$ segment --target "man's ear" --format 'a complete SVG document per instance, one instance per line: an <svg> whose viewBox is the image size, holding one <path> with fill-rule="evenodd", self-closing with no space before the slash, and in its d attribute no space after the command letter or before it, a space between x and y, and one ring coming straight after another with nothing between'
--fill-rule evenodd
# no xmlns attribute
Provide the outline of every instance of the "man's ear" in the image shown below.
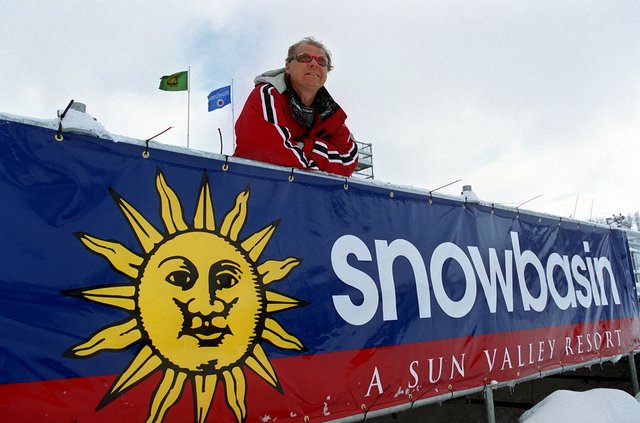
<svg viewBox="0 0 640 423"><path fill-rule="evenodd" d="M290 74L290 62L286 61L285 64L285 73Z"/></svg>

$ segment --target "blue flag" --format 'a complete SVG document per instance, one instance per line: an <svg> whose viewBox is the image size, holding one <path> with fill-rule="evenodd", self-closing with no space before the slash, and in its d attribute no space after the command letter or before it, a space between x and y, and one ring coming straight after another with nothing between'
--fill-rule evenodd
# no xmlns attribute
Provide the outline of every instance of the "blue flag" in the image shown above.
<svg viewBox="0 0 640 423"><path fill-rule="evenodd" d="M212 111L223 107L231 103L231 89L230 85L215 90L211 92L208 96L208 111Z"/></svg>

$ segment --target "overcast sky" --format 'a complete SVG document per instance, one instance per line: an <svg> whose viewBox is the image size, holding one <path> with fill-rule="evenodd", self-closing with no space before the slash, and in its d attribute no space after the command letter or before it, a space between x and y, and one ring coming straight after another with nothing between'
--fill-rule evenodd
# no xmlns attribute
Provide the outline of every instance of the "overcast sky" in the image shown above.
<svg viewBox="0 0 640 423"><path fill-rule="evenodd" d="M283 66L288 46L308 34L324 42L332 53L335 68L329 75L326 88L349 115L347 123L357 140L373 143L375 177L379 181L430 189L463 179L440 192L459 195L463 184L470 184L482 200L515 206L541 194L523 208L582 219L640 210L640 0L391 1L303 0L288 1L67 1L0 0L0 45L4 46L0 67L0 112L39 118L52 118L73 99L87 104L87 112L99 120L109 132L145 140L168 127L175 127L156 140L186 147L188 93L159 91L159 77L191 68L190 148L220 153L218 127L223 131L224 153L232 153L232 117L237 117L258 73ZM234 81L234 106L207 113L207 93Z"/></svg>

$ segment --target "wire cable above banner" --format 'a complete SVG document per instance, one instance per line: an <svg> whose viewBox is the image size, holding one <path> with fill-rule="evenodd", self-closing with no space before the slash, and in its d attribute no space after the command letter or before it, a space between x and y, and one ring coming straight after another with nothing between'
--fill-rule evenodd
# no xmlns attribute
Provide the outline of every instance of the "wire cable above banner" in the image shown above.
<svg viewBox="0 0 640 423"><path fill-rule="evenodd" d="M516 210L517 209L526 204L544 195L542 194L540 194L523 202L516 206Z"/></svg>
<svg viewBox="0 0 640 423"><path fill-rule="evenodd" d="M54 134L54 139L59 142L63 141L64 137L62 134L62 121L73 104L74 100L72 99L69 103L65 109L62 114L59 115L59 122L58 129L55 135Z"/></svg>
<svg viewBox="0 0 640 423"><path fill-rule="evenodd" d="M447 187L456 183L462 181L462 179L458 179L456 180L441 186L429 191L428 196L428 200L429 204L432 204L433 202L433 198L432 193L441 189Z"/></svg>
<svg viewBox="0 0 640 423"><path fill-rule="evenodd" d="M150 141L159 136L163 134L173 128L172 126L145 140L145 148L143 152L142 153L142 157L146 159L147 157L148 159L150 155L149 148L149 141Z"/></svg>

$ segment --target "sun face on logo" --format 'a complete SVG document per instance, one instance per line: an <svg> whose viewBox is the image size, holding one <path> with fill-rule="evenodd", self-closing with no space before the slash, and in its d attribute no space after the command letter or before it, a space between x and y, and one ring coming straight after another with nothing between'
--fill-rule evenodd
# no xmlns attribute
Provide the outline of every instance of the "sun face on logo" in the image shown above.
<svg viewBox="0 0 640 423"><path fill-rule="evenodd" d="M237 240L247 217L248 188L236 196L235 205L223 219L220 228L216 227L210 190L206 173L203 178L192 225L188 225L183 216L181 203L177 195L167 184L163 174L158 170L156 185L160 198L162 219L167 233L160 232L132 206L113 191L115 201L123 213L141 245L143 253L137 254L118 242L96 238L85 233L77 233L78 238L88 249L108 260L112 267L129 278L130 284L105 286L69 291L65 293L125 310L133 314L129 319L100 330L85 341L69 349L67 354L76 357L87 357L106 350L123 350L139 342L141 346L126 370L118 377L97 408L101 408L158 370L164 371L162 380L156 390L149 409L148 422L161 422L169 409L180 397L186 381L190 379L195 405L195 422L205 422L219 379L223 382L228 406L234 413L238 422L246 420L246 380L243 367L248 367L280 392L280 384L261 344L266 341L279 348L301 351L305 348L296 337L285 330L272 316L276 312L304 305L301 301L267 289L270 283L283 279L302 261L294 257L257 263L276 228L276 221L242 241Z"/></svg>

